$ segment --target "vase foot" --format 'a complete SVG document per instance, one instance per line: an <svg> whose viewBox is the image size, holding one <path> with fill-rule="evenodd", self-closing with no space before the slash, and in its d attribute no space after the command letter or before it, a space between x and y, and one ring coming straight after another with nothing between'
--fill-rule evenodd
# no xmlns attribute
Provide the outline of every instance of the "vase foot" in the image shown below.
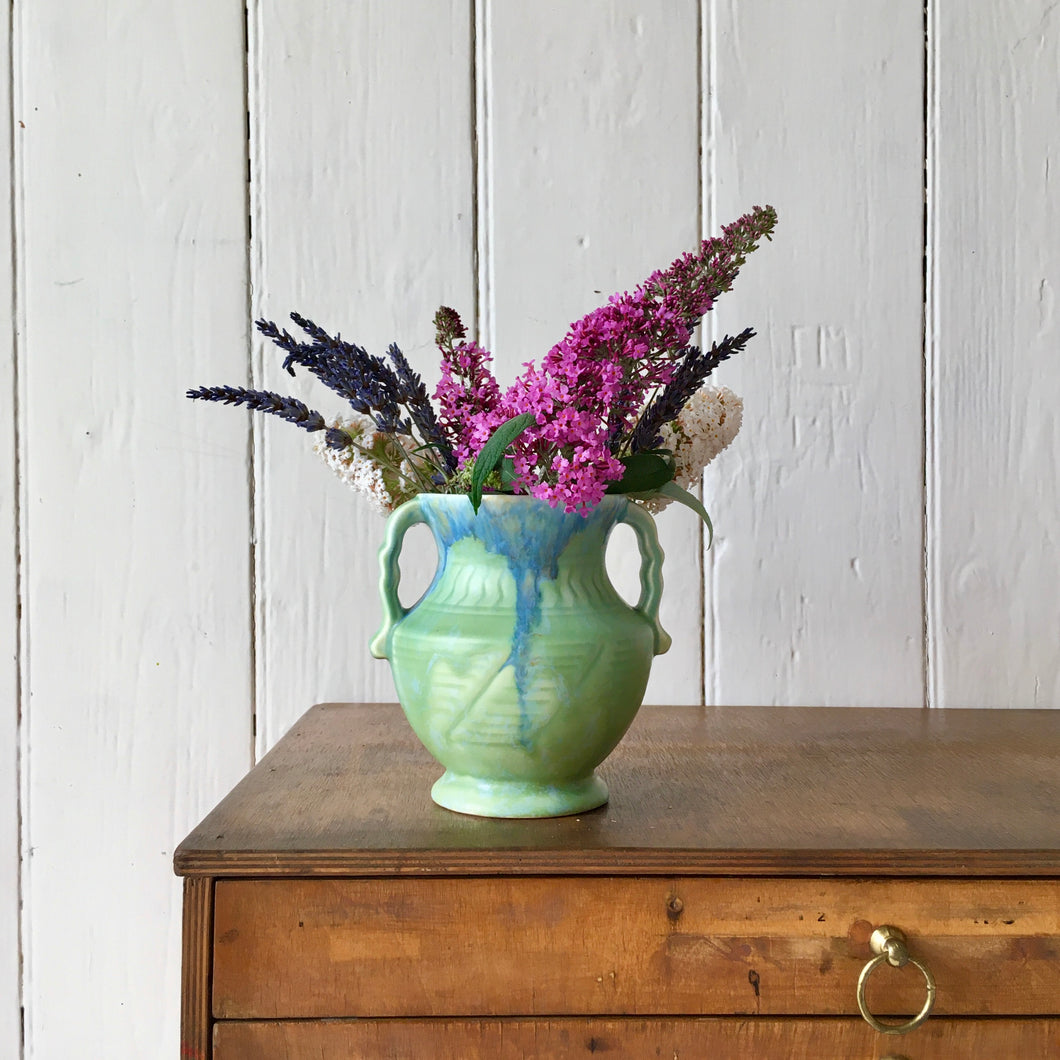
<svg viewBox="0 0 1060 1060"><path fill-rule="evenodd" d="M603 805L608 799L608 790L604 781L594 774L582 779L554 784L522 781L488 780L447 771L432 787L431 796L435 803L450 810L470 815L495 818L540 818L566 816L590 810Z"/></svg>

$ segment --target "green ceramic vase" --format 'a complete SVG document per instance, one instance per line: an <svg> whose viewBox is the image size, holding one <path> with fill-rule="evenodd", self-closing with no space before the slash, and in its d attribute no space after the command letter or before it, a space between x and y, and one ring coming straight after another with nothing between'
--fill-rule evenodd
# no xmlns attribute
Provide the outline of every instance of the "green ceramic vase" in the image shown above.
<svg viewBox="0 0 1060 1060"><path fill-rule="evenodd" d="M653 657L669 649L670 639L658 622L663 556L651 515L622 496L608 496L588 517L564 512L529 496L486 495L476 515L467 496L421 494L392 513L380 555L383 623L370 648L374 657L389 659L400 702L415 733L446 771L431 790L435 802L454 811L489 817L550 817L582 812L607 802L607 787L594 771L624 735L642 702ZM398 599L399 557L404 534L416 523L426 523L434 535L440 561L431 586L414 606L405 609ZM641 553L639 602L632 608L619 596L608 578L604 560L607 538L618 523L628 523L636 533Z"/></svg>

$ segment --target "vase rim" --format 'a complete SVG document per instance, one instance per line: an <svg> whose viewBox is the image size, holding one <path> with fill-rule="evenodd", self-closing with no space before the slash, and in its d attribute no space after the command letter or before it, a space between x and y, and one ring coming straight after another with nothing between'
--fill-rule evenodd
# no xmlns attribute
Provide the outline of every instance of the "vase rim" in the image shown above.
<svg viewBox="0 0 1060 1060"><path fill-rule="evenodd" d="M549 507L562 513L563 509L561 505L551 506L547 500L526 494L514 494L495 492L482 494L481 505L510 505L518 503L529 503ZM470 495L465 493L437 493L424 491L416 496L429 499L430 503L456 504L462 502L470 502ZM630 499L620 494L608 494L589 510L590 512L609 504L628 503Z"/></svg>

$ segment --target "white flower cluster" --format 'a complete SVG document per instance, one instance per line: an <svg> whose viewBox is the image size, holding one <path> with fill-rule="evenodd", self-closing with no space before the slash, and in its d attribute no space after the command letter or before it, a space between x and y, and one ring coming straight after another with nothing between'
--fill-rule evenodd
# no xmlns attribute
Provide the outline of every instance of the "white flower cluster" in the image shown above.
<svg viewBox="0 0 1060 1060"><path fill-rule="evenodd" d="M400 472L408 472L404 451L394 441L392 436L378 431L372 418L355 413L352 418L340 418L328 425L344 431L352 437L356 445L338 449L328 447L323 431L318 434L313 449L345 484L365 495L380 514L387 515L412 495Z"/></svg>
<svg viewBox="0 0 1060 1060"><path fill-rule="evenodd" d="M676 464L675 481L684 488L691 489L699 482L703 469L733 441L742 423L743 404L741 399L727 388L702 387L688 402L676 419L661 429L662 447L673 451ZM645 506L652 512L662 511L670 502L668 498L658 497L645 501Z"/></svg>

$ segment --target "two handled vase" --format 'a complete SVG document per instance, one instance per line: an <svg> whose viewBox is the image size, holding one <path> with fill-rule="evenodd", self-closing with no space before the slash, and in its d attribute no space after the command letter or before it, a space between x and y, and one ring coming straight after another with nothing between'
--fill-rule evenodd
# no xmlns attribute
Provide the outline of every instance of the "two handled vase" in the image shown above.
<svg viewBox="0 0 1060 1060"><path fill-rule="evenodd" d="M652 516L623 496L608 496L586 517L551 508L543 501L524 496L486 495L476 514L467 495L420 494L392 513L380 555L383 623L371 646L372 655L390 660L398 696L413 731L446 771L431 790L435 803L461 813L491 817L550 817L583 812L607 802L607 785L594 771L623 737L642 702L653 657L667 650L671 640L658 622L663 558ZM431 585L415 605L406 609L398 598L400 552L406 531L418 522L429 526L438 550L438 566ZM621 522L633 527L640 549L640 598L634 607L626 603L612 586L604 564L609 533Z"/></svg>

